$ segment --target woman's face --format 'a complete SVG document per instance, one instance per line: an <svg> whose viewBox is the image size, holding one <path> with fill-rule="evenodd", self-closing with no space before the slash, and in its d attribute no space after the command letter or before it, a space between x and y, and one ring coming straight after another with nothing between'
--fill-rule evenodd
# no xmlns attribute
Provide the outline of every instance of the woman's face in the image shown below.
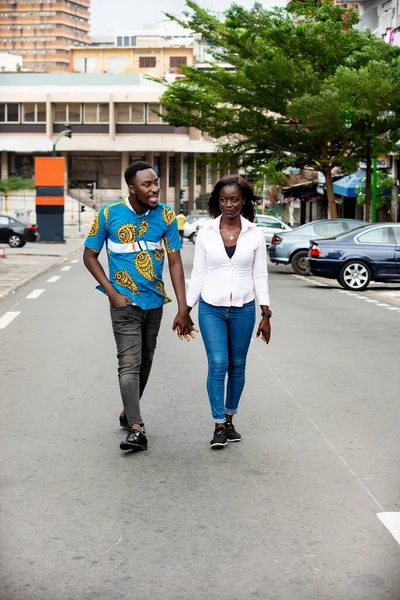
<svg viewBox="0 0 400 600"><path fill-rule="evenodd" d="M219 196L219 207L222 215L228 219L235 219L241 214L244 202L240 188L234 184L226 185L221 189Z"/></svg>

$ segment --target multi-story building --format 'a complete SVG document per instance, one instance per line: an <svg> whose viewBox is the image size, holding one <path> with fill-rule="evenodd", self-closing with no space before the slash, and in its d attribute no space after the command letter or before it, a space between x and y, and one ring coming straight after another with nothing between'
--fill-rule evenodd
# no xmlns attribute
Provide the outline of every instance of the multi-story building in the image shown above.
<svg viewBox="0 0 400 600"><path fill-rule="evenodd" d="M35 71L69 71L69 55L70 47L84 46L90 43L89 30L89 16L90 0L45 0L36 2L32 0L0 0L0 43L2 50L22 56L25 69Z"/></svg>
<svg viewBox="0 0 400 600"><path fill-rule="evenodd" d="M124 171L133 160L144 159L152 163L160 177L162 200L179 209L181 196L189 211L196 209L195 202L200 194L209 192L219 173L201 158L216 152L216 146L211 139L197 130L183 127L177 128L164 123L158 113L162 113L160 98L165 88L160 84L144 80L138 74L92 74L58 73L54 74L24 73L0 74L1 91L0 110L1 178L15 176L31 178L34 172L34 156L50 155L54 141L68 122L72 128L72 138L62 137L57 144L57 151L66 158L65 185L66 195L88 199L90 194L89 190L95 188L95 200L100 204L125 194Z"/></svg>

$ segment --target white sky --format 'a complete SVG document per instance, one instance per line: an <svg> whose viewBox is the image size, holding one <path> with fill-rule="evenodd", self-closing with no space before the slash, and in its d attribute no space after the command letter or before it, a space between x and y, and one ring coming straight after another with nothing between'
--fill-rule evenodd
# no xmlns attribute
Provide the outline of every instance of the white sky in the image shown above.
<svg viewBox="0 0 400 600"><path fill-rule="evenodd" d="M185 0L168 0L166 3L159 0L146 0L142 3L135 0L91 0L91 17L92 35L111 35L118 30L133 30L149 25L153 25L158 21L164 18L162 13L166 11L177 15L183 11L185 4ZM199 4L215 11L222 11L229 7L231 3L229 0L199 0ZM286 4L286 0L262 0L262 4L267 8L277 5L282 6ZM251 7L254 3L254 0L237 0L237 4L241 4L247 8Z"/></svg>

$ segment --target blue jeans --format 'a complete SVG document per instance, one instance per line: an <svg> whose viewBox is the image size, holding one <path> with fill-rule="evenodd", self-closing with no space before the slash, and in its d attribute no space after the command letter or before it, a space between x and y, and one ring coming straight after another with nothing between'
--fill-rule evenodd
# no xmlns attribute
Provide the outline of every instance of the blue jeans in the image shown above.
<svg viewBox="0 0 400 600"><path fill-rule="evenodd" d="M215 423L226 423L225 415L235 415L238 411L238 406L245 382L246 357L255 323L255 300L250 302L241 307L223 307L211 305L200 299L199 306L199 324L208 359L208 366L207 389L209 397L213 419ZM228 372L228 379L225 403L225 379Z"/></svg>

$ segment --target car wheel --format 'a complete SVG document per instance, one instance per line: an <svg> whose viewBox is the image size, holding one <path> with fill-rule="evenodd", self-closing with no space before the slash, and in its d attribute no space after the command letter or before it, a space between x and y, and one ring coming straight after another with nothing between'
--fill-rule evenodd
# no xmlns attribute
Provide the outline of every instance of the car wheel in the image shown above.
<svg viewBox="0 0 400 600"><path fill-rule="evenodd" d="M189 240L194 244L196 243L197 233L195 232L190 235Z"/></svg>
<svg viewBox="0 0 400 600"><path fill-rule="evenodd" d="M25 242L21 236L17 234L14 233L9 236L8 241L9 246L13 248L23 247L25 244Z"/></svg>
<svg viewBox="0 0 400 600"><path fill-rule="evenodd" d="M371 280L371 271L367 264L360 261L354 260L344 265L340 273L338 281L339 281L343 288L354 291L362 291L367 288Z"/></svg>
<svg viewBox="0 0 400 600"><path fill-rule="evenodd" d="M310 275L307 267L306 260L308 256L308 251L297 251L291 259L291 265L294 272L301 275Z"/></svg>

